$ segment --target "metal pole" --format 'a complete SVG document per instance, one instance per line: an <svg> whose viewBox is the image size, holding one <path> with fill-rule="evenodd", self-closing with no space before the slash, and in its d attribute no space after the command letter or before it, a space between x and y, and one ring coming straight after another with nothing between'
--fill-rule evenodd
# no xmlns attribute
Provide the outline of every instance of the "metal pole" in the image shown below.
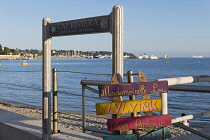
<svg viewBox="0 0 210 140"><path fill-rule="evenodd" d="M52 21L48 18L44 18L42 23L42 46L43 51L42 68L42 107L42 138L43 140L47 140L51 139L51 39L49 36L49 25L51 22Z"/></svg>
<svg viewBox="0 0 210 140"><path fill-rule="evenodd" d="M160 111L161 115L167 115L168 113L168 107L167 94L169 93L160 93L160 96L162 104L162 110Z"/></svg>
<svg viewBox="0 0 210 140"><path fill-rule="evenodd" d="M57 95L58 89L58 76L57 69L55 68L53 68L53 73L52 75L53 79L52 77L53 81L53 85L52 83L53 87L53 134L56 134L60 132L60 130L58 130L58 93Z"/></svg>
<svg viewBox="0 0 210 140"><path fill-rule="evenodd" d="M112 27L111 25L112 41L112 74L113 76L115 72L117 74L118 82L121 83L122 83L123 75L123 56L124 38L124 8L122 6L118 5L117 5L115 7L114 5L111 15L111 21Z"/></svg>
<svg viewBox="0 0 210 140"><path fill-rule="evenodd" d="M127 72L127 75L128 83L133 83L134 81L133 70L132 72L131 70ZM138 113L136 112L132 113L131 112L131 117L137 117L138 115ZM132 95L128 97L130 98L128 99L132 100L136 100L136 99L135 95ZM133 129L133 133L136 134L138 134L138 129Z"/></svg>
<svg viewBox="0 0 210 140"><path fill-rule="evenodd" d="M127 73L128 83L133 83L134 81L134 76L132 75L133 73L133 71L128 71ZM136 99L135 95L132 95L128 97L130 98L128 99L132 100L136 100ZM135 113L131 113L132 118L133 117L137 117L137 112L133 112Z"/></svg>
<svg viewBox="0 0 210 140"><path fill-rule="evenodd" d="M175 123L174 125L182 128L195 134L207 139L210 139L210 136L198 131L184 125L180 123Z"/></svg>
<svg viewBox="0 0 210 140"><path fill-rule="evenodd" d="M85 85L82 85L82 124L83 134L85 131L85 126L86 128L85 123Z"/></svg>

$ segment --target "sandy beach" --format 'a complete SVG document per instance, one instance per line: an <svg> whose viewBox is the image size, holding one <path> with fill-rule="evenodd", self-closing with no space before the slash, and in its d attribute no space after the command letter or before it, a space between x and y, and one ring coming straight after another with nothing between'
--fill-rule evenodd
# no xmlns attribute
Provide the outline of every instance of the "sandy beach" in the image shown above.
<svg viewBox="0 0 210 140"><path fill-rule="evenodd" d="M65 128L73 131L82 132L82 118L81 114L75 113L73 113L59 112L59 126L65 127ZM0 108L11 112L16 113L32 118L41 120L42 114L42 113L41 109L32 107L27 107L14 104L4 103L0 103ZM171 134L171 140L205 140L205 138L203 138L188 131L184 130L181 128L173 126L169 127L168 127ZM101 117L98 117L94 115L86 115L86 126L88 129L104 131L104 132L108 132L107 130L106 119ZM192 124L191 122L191 128L201 132L208 135L210 134L210 127L204 124ZM95 131L88 131L85 133L101 138L101 136L106 136L106 134L94 132ZM145 133L147 132L142 129L140 132L141 135L147 134Z"/></svg>

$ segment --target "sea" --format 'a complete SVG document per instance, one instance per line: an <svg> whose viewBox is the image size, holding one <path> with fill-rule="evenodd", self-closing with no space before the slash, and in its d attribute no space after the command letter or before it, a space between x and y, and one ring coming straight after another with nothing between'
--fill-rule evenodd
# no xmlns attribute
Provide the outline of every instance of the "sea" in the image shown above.
<svg viewBox="0 0 210 140"><path fill-rule="evenodd" d="M108 58L103 59L52 59L52 69L56 68L58 72L58 107L59 111L75 112L82 113L82 85L80 84L81 80L109 81L111 80L112 66L112 59ZM38 107L42 106L42 59L36 59L34 60L26 60L30 65L20 65L24 60L0 60L0 101ZM146 76L148 81L153 81L157 79L193 76L206 75L210 75L210 58L203 58L199 59L193 58L173 58L169 59L159 59L155 60L143 59L124 59L124 74L131 70L135 73L141 71ZM170 115L174 118L180 117L183 112L187 115L205 112L210 112L210 93L204 92L176 91L169 90L168 95L168 110ZM85 103L86 113L91 114L95 114L95 103L111 102L109 99L100 99L98 94L88 90L85 90ZM192 119L192 121L205 123L210 121L209 115ZM199 83L192 83L191 85L209 86L209 82L201 82ZM154 93L150 98L157 98L160 96ZM135 82L139 82L138 78L135 74L134 79ZM123 82L127 82L127 77L123 76ZM140 94L137 99L141 99ZM128 100L125 96L123 100ZM97 89L97 86L91 87Z"/></svg>

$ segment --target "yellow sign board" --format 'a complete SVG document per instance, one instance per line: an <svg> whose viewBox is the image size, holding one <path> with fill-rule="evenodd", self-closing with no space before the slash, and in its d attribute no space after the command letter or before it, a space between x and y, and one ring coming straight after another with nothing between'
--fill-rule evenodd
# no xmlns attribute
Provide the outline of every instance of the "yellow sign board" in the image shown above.
<svg viewBox="0 0 210 140"><path fill-rule="evenodd" d="M159 99L152 99L144 100L126 101L114 102L100 103L96 103L96 115L100 115L115 114L131 113L136 112L143 112L156 111L160 111L162 109L162 105L160 97Z"/></svg>

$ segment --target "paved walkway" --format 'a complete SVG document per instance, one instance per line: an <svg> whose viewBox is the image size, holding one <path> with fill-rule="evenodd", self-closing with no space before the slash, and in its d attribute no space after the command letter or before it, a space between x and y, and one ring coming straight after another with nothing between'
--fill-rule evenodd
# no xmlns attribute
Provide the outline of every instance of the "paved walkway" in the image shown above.
<svg viewBox="0 0 210 140"><path fill-rule="evenodd" d="M10 112L6 110L0 109L0 122L22 130L37 136L41 138L42 136L42 120L38 120L21 115L16 113ZM96 137L85 133L73 131L62 127L59 127L59 129L61 132L62 133L52 135L51 138L53 140L100 140L103 138L99 137Z"/></svg>

